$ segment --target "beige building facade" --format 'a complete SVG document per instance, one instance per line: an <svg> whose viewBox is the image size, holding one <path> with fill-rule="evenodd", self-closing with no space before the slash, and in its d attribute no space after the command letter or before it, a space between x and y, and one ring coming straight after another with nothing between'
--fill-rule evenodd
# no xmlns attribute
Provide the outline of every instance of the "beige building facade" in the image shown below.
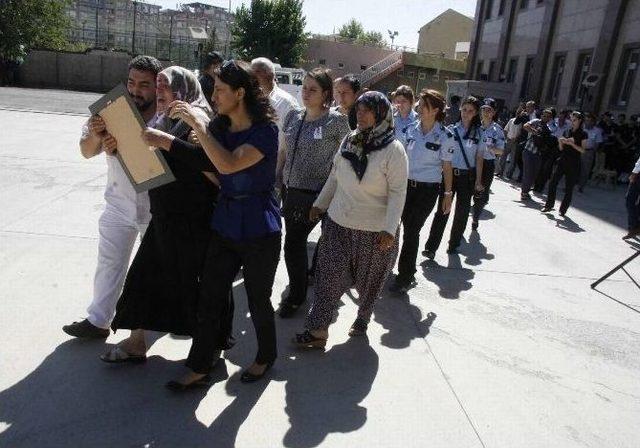
<svg viewBox="0 0 640 448"><path fill-rule="evenodd" d="M640 112L640 82L637 78L640 61L640 0L477 0L476 20L466 76L470 79L512 84L511 107L521 99L534 99L541 103L562 108L580 108L586 111L601 112L605 110L631 114ZM592 86L584 82L588 75L596 75L597 82Z"/></svg>
<svg viewBox="0 0 640 448"><path fill-rule="evenodd" d="M331 69L335 76L342 76L349 73L358 75L371 66L393 53L390 49L373 46L363 45L342 40L338 37L330 36L316 36L308 39L307 48L302 66L307 71L317 67L325 67Z"/></svg>
<svg viewBox="0 0 640 448"><path fill-rule="evenodd" d="M452 9L448 9L425 25L419 30L418 53L428 53L439 54L444 53L445 58L456 59L456 44L459 42L469 42L472 34L474 24L474 20Z"/></svg>

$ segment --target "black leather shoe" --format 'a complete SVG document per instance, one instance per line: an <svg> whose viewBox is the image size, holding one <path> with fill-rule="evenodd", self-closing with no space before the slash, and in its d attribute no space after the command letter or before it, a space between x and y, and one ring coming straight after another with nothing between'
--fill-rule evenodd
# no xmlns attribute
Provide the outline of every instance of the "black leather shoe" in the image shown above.
<svg viewBox="0 0 640 448"><path fill-rule="evenodd" d="M62 327L63 331L67 334L78 338L95 339L105 339L109 336L110 332L108 329L103 329L95 326L88 321L88 319L84 319L83 321L73 323Z"/></svg>
<svg viewBox="0 0 640 448"><path fill-rule="evenodd" d="M431 260L433 260L435 257L435 252L431 250L425 249L421 254Z"/></svg>
<svg viewBox="0 0 640 448"><path fill-rule="evenodd" d="M267 363L262 373L258 375L253 374L246 370L241 374L240 381L244 383L252 383L257 381L263 378L272 367L275 361L270 361L272 362Z"/></svg>
<svg viewBox="0 0 640 448"><path fill-rule="evenodd" d="M172 380L166 383L165 386L168 389L175 392L184 392L193 389L206 388L211 386L212 379L210 375L206 375L199 379L186 384L181 382Z"/></svg>
<svg viewBox="0 0 640 448"><path fill-rule="evenodd" d="M299 309L300 305L290 304L292 303L286 302L282 302L276 312L281 318L290 318L294 316L298 309Z"/></svg>

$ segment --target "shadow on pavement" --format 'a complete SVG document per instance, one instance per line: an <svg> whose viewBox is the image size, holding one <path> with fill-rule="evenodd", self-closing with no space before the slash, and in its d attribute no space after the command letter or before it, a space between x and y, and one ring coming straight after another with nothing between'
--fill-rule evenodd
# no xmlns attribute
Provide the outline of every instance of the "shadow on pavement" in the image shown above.
<svg viewBox="0 0 640 448"><path fill-rule="evenodd" d="M423 319L422 310L410 302L410 295L406 293L402 294L392 294L386 291L385 294L377 303L374 311L374 320L382 326L386 331L381 337L381 344L392 349L403 349L409 347L412 341L419 338L424 338L430 333L430 328L437 316L432 312L428 312L426 318ZM413 325L408 324L407 313Z"/></svg>
<svg viewBox="0 0 640 448"><path fill-rule="evenodd" d="M581 226L567 216L561 217L557 217L551 213L546 213L544 214L547 218L556 222L556 227L574 233L580 233L585 231Z"/></svg>
<svg viewBox="0 0 640 448"><path fill-rule="evenodd" d="M0 435L0 446L39 446L56 447L79 446L123 446L140 447L189 446L234 447L240 429L267 388L270 381L286 382L286 410L290 425L282 442L274 444L294 448L319 447L329 434L355 431L366 424L368 410L360 404L370 392L379 368L378 356L365 338L353 338L324 352L299 352L289 342L294 333L301 328L305 313L302 309L297 318L285 320L277 318L279 357L273 369L264 380L245 385L239 381L239 372L229 377L227 368L230 364L247 367L255 357L256 344L254 330L248 313L244 288L234 290L236 309L234 332L237 343L213 369L214 383L226 381L224 391L234 399L208 427L197 419L196 411L208 390L200 389L178 394L162 387L168 380L179 376L184 371L183 361L170 361L158 356L150 356L144 365L108 365L98 359L105 349L103 341L68 340L62 343L22 380L0 393L0 420L8 426Z"/></svg>
<svg viewBox="0 0 640 448"><path fill-rule="evenodd" d="M424 277L429 281L437 285L439 289L440 296L446 299L459 299L460 292L472 289L471 280L475 277L475 273L470 269L462 267L460 256L456 255L449 255L448 266L446 267L440 266L437 262L430 260L425 260L421 265Z"/></svg>
<svg viewBox="0 0 640 448"><path fill-rule="evenodd" d="M461 253L466 256L465 263L472 266L477 266L481 264L483 260L493 260L496 256L488 252L487 247L482 244L479 232L475 231L470 234L467 244L461 247Z"/></svg>

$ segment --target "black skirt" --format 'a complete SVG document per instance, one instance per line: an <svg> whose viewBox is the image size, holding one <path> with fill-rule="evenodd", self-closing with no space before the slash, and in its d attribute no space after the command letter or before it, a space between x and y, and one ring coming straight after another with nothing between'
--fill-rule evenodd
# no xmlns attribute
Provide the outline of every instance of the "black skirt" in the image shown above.
<svg viewBox="0 0 640 448"><path fill-rule="evenodd" d="M145 329L191 336L196 322L196 313L201 275L208 244L211 236L210 224L211 212L195 214L153 217L127 275L122 294L117 304L116 315L111 326L114 331L118 329Z"/></svg>

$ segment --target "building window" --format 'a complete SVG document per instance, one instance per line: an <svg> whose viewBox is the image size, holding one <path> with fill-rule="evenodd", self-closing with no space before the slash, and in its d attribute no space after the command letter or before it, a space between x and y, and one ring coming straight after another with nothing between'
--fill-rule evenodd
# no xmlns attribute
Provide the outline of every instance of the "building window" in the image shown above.
<svg viewBox="0 0 640 448"><path fill-rule="evenodd" d="M524 98L528 96L528 92L529 88L530 80L533 71L534 59L533 57L528 57L525 62L525 64L522 82L520 94L520 97L524 99Z"/></svg>
<svg viewBox="0 0 640 448"><path fill-rule="evenodd" d="M398 77L404 77L405 75L404 70L401 69L400 71L399 69L397 73Z"/></svg>
<svg viewBox="0 0 640 448"><path fill-rule="evenodd" d="M506 81L511 83L515 82L517 71L518 58L513 58L509 60L508 70L507 74Z"/></svg>
<svg viewBox="0 0 640 448"><path fill-rule="evenodd" d="M367 65L361 65L360 68L361 70L365 70L367 69Z"/></svg>
<svg viewBox="0 0 640 448"><path fill-rule="evenodd" d="M481 78L483 70L483 61L479 61L477 64L475 80L481 80Z"/></svg>
<svg viewBox="0 0 640 448"><path fill-rule="evenodd" d="M488 81L492 81L494 79L495 75L495 73L494 73L496 61L495 60L491 60L489 64L489 70L487 75L487 79Z"/></svg>
<svg viewBox="0 0 640 448"><path fill-rule="evenodd" d="M500 0L498 12L498 16L502 16L504 13L505 6L506 0Z"/></svg>
<svg viewBox="0 0 640 448"><path fill-rule="evenodd" d="M585 90L582 88L582 84L585 78L588 74L590 70L592 56L591 51L579 54L571 90L569 103L578 104L582 102L582 98Z"/></svg>
<svg viewBox="0 0 640 448"><path fill-rule="evenodd" d="M419 72L418 75L418 79L422 80L426 79L426 73L424 72Z"/></svg>
<svg viewBox="0 0 640 448"><path fill-rule="evenodd" d="M487 0L486 3L485 10L485 14L484 19L486 20L491 19L492 12L493 6L493 0Z"/></svg>
<svg viewBox="0 0 640 448"><path fill-rule="evenodd" d="M415 71L411 70L410 70L406 72L406 76L410 78L414 78L415 76Z"/></svg>
<svg viewBox="0 0 640 448"><path fill-rule="evenodd" d="M557 55L554 60L549 86L547 94L547 100L554 102L557 100L560 87L564 70L566 55Z"/></svg>
<svg viewBox="0 0 640 448"><path fill-rule="evenodd" d="M621 62L617 78L615 87L612 91L617 93L612 98L613 105L623 107L628 105L635 78L637 74L638 64L640 61L640 47L630 48L625 49L621 58Z"/></svg>
<svg viewBox="0 0 640 448"><path fill-rule="evenodd" d="M344 68L344 63L339 62L338 64L338 68L342 68L340 69Z"/></svg>
<svg viewBox="0 0 640 448"><path fill-rule="evenodd" d="M520 5L520 9L527 9L528 7L529 1L527 0L521 0Z"/></svg>
<svg viewBox="0 0 640 448"><path fill-rule="evenodd" d="M320 59L319 61L319 65L326 65L326 59Z"/></svg>

